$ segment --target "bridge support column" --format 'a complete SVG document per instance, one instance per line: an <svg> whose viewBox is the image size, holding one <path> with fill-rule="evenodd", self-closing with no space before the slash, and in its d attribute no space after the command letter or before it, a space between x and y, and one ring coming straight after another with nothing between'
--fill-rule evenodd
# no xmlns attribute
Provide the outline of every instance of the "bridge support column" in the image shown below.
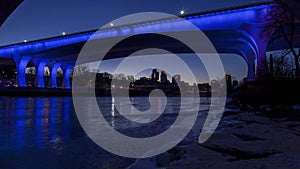
<svg viewBox="0 0 300 169"><path fill-rule="evenodd" d="M36 72L35 73L35 79L34 83L35 87L38 87L38 75L37 71L38 73L38 68L39 62L34 62Z"/></svg>
<svg viewBox="0 0 300 169"><path fill-rule="evenodd" d="M37 69L36 74L36 84L37 82L36 86L43 88L45 87L44 76L44 69L47 64L48 61L46 60L41 60L38 65L36 71Z"/></svg>
<svg viewBox="0 0 300 169"><path fill-rule="evenodd" d="M13 58L16 64L16 68L17 72L16 80L17 84L21 87L25 87L27 86L26 79L26 69L27 65L31 58L30 56L13 56Z"/></svg>
<svg viewBox="0 0 300 169"><path fill-rule="evenodd" d="M269 30L272 31L267 37L265 34L265 32L263 32L263 24L247 23L245 23L240 27L244 30L250 34L254 40L257 46L257 61L255 77L254 79L257 80L266 80L266 77L268 77L269 73L268 69L266 55L267 47L271 34L275 31L273 30Z"/></svg>
<svg viewBox="0 0 300 169"><path fill-rule="evenodd" d="M51 62L53 63L48 63L49 68L51 73L50 74L49 84L48 85L53 88L57 88L57 83L56 79L57 69L60 67L61 63Z"/></svg>
<svg viewBox="0 0 300 169"><path fill-rule="evenodd" d="M259 53L258 55L257 70L256 74L255 79L260 80L265 80L267 76L268 77L269 77L268 74L269 76L269 71L268 69L266 55L266 51L267 45L263 44L263 42L259 42L258 45L259 46L258 49L259 49L258 53Z"/></svg>
<svg viewBox="0 0 300 169"><path fill-rule="evenodd" d="M40 63L41 59L36 58L38 57L33 57L30 61L34 64L35 70L35 74L34 87L38 87L38 67Z"/></svg>
<svg viewBox="0 0 300 169"><path fill-rule="evenodd" d="M72 88L71 87L70 80L70 75L73 68L72 66L66 66L64 67L63 68L64 75L63 79L63 83L62 87L68 89Z"/></svg>

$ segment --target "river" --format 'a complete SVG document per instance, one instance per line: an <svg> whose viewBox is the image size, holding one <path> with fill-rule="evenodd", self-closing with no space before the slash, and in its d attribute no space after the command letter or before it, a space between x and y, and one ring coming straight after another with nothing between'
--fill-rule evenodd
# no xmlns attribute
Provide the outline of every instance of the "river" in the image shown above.
<svg viewBox="0 0 300 169"><path fill-rule="evenodd" d="M76 114L74 110L72 97L0 97L0 169L47 169L102 168L124 168L133 163L136 159L121 157L108 152L101 148L90 139L81 127ZM114 98L108 97L98 97L97 101L105 119L110 126L119 132L126 135L139 138L144 137L151 137L167 130L176 119L180 105L180 98L174 97L168 99L167 104L162 115L147 125L137 123L129 120L123 117L122 113L117 110L114 102ZM210 98L201 98L199 105L200 110L198 113L198 118L196 124L186 138L179 144L187 144L192 140L197 139L203 120L209 108ZM132 97L131 102L137 110L144 111L150 108L150 104L147 97ZM153 102L154 110L161 108L161 100L158 98ZM134 114L134 118L140 119L143 114Z"/></svg>

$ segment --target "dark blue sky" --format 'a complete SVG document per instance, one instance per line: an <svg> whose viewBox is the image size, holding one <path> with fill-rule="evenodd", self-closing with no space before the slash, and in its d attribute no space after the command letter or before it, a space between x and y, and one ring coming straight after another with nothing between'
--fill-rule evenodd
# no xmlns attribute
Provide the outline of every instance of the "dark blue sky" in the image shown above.
<svg viewBox="0 0 300 169"><path fill-rule="evenodd" d="M69 33L79 32L88 30L97 29L110 22L111 21L127 15L142 12L162 12L175 15L179 15L179 11L183 9L187 13L193 13L215 9L237 6L252 3L265 1L267 0L214 0L210 1L202 0L100 0L25 0L5 22L0 29L0 38L1 36L0 46L15 43L22 42L26 39L27 41L56 36L60 35L64 32ZM222 59L226 72L230 72L234 76L241 80L246 74L247 67L246 69L245 61L240 57L236 55L228 56Z"/></svg>

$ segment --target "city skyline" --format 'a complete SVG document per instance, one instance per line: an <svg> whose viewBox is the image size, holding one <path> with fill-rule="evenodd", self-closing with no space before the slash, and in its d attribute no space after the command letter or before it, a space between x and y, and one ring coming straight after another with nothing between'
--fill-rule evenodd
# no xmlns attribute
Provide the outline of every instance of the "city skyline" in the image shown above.
<svg viewBox="0 0 300 169"><path fill-rule="evenodd" d="M126 67L121 71L115 72L118 65L123 59L116 59L108 60L101 62L99 68L96 63L92 63L88 64L91 70L102 72L107 72L111 74L115 74L122 73L128 75L134 75L138 79L139 77L146 76L150 75L153 67L145 68L144 70L140 70L140 72L132 72L130 68L136 65L136 64L140 64L141 59L147 62L155 62L155 58L162 56L164 56L165 61L171 62L175 66L167 67L171 70L162 69L160 70L165 70L168 74L168 79L173 75L178 74L182 74L183 80L188 82L189 84L193 84L194 80L190 77L189 77L187 72L183 71L185 69L178 69L180 65L176 61L172 62L172 58L176 56L172 55L146 55L144 56L140 56L128 57L128 62L126 62ZM240 81L247 76L247 70L248 70L246 61L240 56L235 54L220 54L220 60L222 61L225 73L230 73L235 79ZM195 61L191 59L188 64L193 71L195 77L197 82L208 82L214 79L221 79L225 77L213 77L209 79L205 68L203 64L199 63L199 61ZM193 56L189 54L179 54L178 57L181 58ZM204 55L208 57L210 55ZM155 65L155 63L152 64Z"/></svg>
<svg viewBox="0 0 300 169"><path fill-rule="evenodd" d="M141 83L150 82L154 84L160 84L164 85L175 84L180 83L187 86L203 85L207 84L212 85L212 83L218 83L218 85L226 85L228 91L231 91L232 89L240 84L244 83L244 79L243 79L239 81L233 77L230 73L226 73L223 78L219 79L212 79L211 81L207 82L200 82L192 84L187 83L186 81L182 80L182 76L179 74L172 75L168 74L165 70L159 70L156 68L154 68L148 71L152 72L151 73L145 76L141 76L137 78L133 75L117 74L110 74L106 72L102 72L102 73L98 72L96 76L97 77L104 77L109 79L122 80L128 81L131 83L137 83L135 82ZM122 86L122 88L126 88L126 86ZM96 77L96 81L99 80Z"/></svg>

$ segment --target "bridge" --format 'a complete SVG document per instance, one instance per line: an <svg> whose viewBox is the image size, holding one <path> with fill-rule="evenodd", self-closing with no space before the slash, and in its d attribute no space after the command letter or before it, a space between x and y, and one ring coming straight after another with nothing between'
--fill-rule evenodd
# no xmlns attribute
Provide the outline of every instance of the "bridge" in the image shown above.
<svg viewBox="0 0 300 169"><path fill-rule="evenodd" d="M70 88L70 75L76 60L84 44L88 41L91 36L97 33L97 40L104 42L114 38L131 35L138 35L148 33L159 33L168 32L188 34L191 30L185 27L181 20L177 20L173 18L166 18L145 23L138 23L103 29L99 31L95 30L88 31L54 37L4 46L0 47L0 65L5 64L15 66L17 84L22 87L26 87L26 68L30 65L36 67L36 86L43 88L47 86L44 82L44 68L48 67L50 71L50 81L49 83L52 88L57 88L56 76L58 68L61 68L63 72L63 88ZM251 80L258 78L260 73L266 70L266 53L268 49L270 37L264 37L262 28L265 23L265 17L269 10L275 5L271 3L259 3L246 6L229 8L192 14L181 16L186 20L192 23L205 33L215 47L218 53L228 53L240 55L246 62L248 66L248 71L247 78ZM125 46L113 52L113 54L105 59L111 59L123 57L129 46ZM279 49L283 49L285 46L278 43L270 47L272 50ZM179 50L175 50L176 53L189 53L189 51ZM163 46L167 42L161 41L159 45ZM147 40L151 40L151 36L149 36ZM167 44L175 48L172 44ZM137 45L136 48L142 48Z"/></svg>

